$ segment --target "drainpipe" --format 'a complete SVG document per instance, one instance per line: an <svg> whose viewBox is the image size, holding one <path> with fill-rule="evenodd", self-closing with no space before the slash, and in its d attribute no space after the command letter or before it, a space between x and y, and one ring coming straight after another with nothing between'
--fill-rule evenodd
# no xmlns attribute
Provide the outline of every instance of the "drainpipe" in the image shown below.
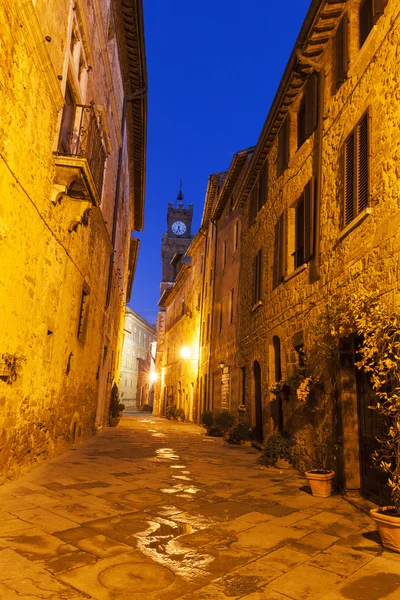
<svg viewBox="0 0 400 600"><path fill-rule="evenodd" d="M105 309L107 309L110 303L113 270L114 264L115 244L117 229L117 224L118 210L120 186L122 170L123 151L125 138L126 122L126 111L127 103L138 99L142 99L147 93L147 88L143 87L131 93L125 95L123 101L123 106L121 124L121 145L119 149L116 187L115 192L113 216L112 235L112 239L111 239L114 250L113 254L110 256L108 282Z"/></svg>

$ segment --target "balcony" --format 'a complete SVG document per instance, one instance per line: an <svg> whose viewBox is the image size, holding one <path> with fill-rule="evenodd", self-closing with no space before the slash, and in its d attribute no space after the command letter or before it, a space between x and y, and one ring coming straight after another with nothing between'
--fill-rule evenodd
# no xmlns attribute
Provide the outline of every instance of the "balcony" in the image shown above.
<svg viewBox="0 0 400 600"><path fill-rule="evenodd" d="M95 206L100 205L102 190L105 164L107 153L104 146L100 120L93 105L68 104L64 105L58 148L55 154L56 171L53 200L54 205L61 200L61 196L67 196L73 199L89 201Z"/></svg>

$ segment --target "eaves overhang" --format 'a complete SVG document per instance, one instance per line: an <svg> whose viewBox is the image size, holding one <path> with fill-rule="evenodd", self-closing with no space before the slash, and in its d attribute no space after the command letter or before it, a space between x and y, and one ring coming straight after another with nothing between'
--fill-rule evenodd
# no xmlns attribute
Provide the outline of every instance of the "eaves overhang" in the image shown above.
<svg viewBox="0 0 400 600"><path fill-rule="evenodd" d="M311 4L288 62L259 138L245 178L237 196L234 208L243 207L246 203L251 191L273 143L279 132L290 107L302 89L311 72L320 70L320 59L329 40L343 13L347 0L312 0Z"/></svg>
<svg viewBox="0 0 400 600"><path fill-rule="evenodd" d="M256 148L253 146L249 148L235 153L228 171L225 178L215 206L212 212L211 219L219 219L223 212L227 203L230 199L235 186L237 184L244 167L249 158Z"/></svg>
<svg viewBox="0 0 400 600"><path fill-rule="evenodd" d="M131 298L134 276L136 269L137 262L140 242L137 238L131 237L130 240L129 254L128 267L128 278L126 296L127 294L127 302L129 302Z"/></svg>
<svg viewBox="0 0 400 600"><path fill-rule="evenodd" d="M134 99L126 103L126 118L128 149L128 163L130 174L130 204L133 217L133 229L140 232L144 226L144 210L146 167L147 119L147 72L145 51L143 9L142 0L114 0L119 18L119 30L123 33L119 37L119 42L122 47L121 60L123 67L123 76L124 92L127 99L131 93Z"/></svg>
<svg viewBox="0 0 400 600"><path fill-rule="evenodd" d="M208 181L204 206L201 224L200 229L204 231L208 228L210 222L212 211L213 205L221 183L226 174L225 172L221 173L215 173L210 175Z"/></svg>

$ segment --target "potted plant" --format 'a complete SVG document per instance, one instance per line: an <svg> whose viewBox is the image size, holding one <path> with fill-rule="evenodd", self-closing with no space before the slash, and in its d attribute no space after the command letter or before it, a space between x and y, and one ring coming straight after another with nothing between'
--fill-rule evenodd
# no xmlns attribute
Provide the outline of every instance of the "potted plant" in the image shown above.
<svg viewBox="0 0 400 600"><path fill-rule="evenodd" d="M232 413L226 410L222 410L217 416L215 420L216 425L223 436L227 439L229 436L229 432L235 422L235 418Z"/></svg>
<svg viewBox="0 0 400 600"><path fill-rule="evenodd" d="M293 461L293 452L294 440L288 433L282 432L277 432L270 435L263 445L262 454L259 460L259 462L267 466L274 466L280 469L285 468L289 468Z"/></svg>
<svg viewBox="0 0 400 600"><path fill-rule="evenodd" d="M123 413L126 408L126 405L124 403L120 403L118 404L118 408L119 416L122 417L123 415Z"/></svg>
<svg viewBox="0 0 400 600"><path fill-rule="evenodd" d="M230 433L229 441L235 442L245 446L251 446L251 429L249 421L246 419L244 419L234 424Z"/></svg>
<svg viewBox="0 0 400 600"><path fill-rule="evenodd" d="M185 413L183 408L177 408L175 411L175 417L178 422L181 422L185 420Z"/></svg>
<svg viewBox="0 0 400 600"><path fill-rule="evenodd" d="M175 405L171 405L166 407L166 418L172 421L173 420L175 420L176 408L176 406Z"/></svg>
<svg viewBox="0 0 400 600"><path fill-rule="evenodd" d="M118 425L120 421L121 417L119 406L120 406L119 397L118 386L114 383L111 390L110 410L109 421L109 426L114 427Z"/></svg>
<svg viewBox="0 0 400 600"><path fill-rule="evenodd" d="M208 435L210 434L211 430L214 425L214 416L212 411L203 411L201 415L201 422L206 429Z"/></svg>

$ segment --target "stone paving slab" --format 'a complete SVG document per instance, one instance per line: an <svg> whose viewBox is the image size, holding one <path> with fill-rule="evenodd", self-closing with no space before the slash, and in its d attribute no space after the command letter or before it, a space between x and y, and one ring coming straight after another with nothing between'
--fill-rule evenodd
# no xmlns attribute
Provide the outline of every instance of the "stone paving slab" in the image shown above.
<svg viewBox="0 0 400 600"><path fill-rule="evenodd" d="M203 429L190 424L177 424L162 419L134 417L123 418L118 428L109 428L101 435L81 443L17 480L0 487L0 600L80 600L84 598L96 600L224 600L392 600L400 598L400 554L384 551L374 525L362 508L367 506L354 496L349 503L338 494L326 499L313 498L304 478L294 470L281 471L257 464L258 450L226 444L222 439L205 437Z"/></svg>

